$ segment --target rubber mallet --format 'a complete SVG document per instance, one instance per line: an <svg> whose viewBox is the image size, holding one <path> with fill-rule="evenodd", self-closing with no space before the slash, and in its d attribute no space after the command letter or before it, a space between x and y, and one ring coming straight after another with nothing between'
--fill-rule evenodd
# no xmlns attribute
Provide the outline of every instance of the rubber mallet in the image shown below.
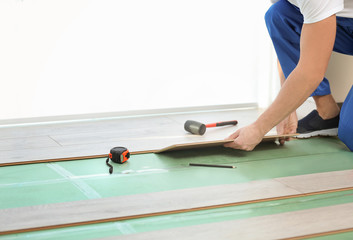
<svg viewBox="0 0 353 240"><path fill-rule="evenodd" d="M184 125L184 129L188 132L198 135L202 135L205 133L206 129L206 128L222 126L231 125L235 125L239 122L235 120L230 121L220 122L215 123L205 124L195 121L191 120L187 120Z"/></svg>

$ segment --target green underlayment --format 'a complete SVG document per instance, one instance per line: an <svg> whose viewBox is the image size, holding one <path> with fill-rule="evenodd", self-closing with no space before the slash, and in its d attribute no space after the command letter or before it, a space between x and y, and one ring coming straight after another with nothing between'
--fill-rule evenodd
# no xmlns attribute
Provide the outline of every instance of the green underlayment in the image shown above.
<svg viewBox="0 0 353 240"><path fill-rule="evenodd" d="M110 176L104 159L96 159L2 167L0 169L0 209L54 203L153 192L213 185L237 183L281 177L314 173L353 169L353 154L336 138L314 138L309 140L294 140L289 142L284 146L278 146L273 143L263 143L252 152L244 152L220 147L179 151L160 154L144 154L131 156L128 162L122 165L114 164L114 173ZM353 202L353 191L344 192L261 203L225 208L139 219L110 223L106 223L75 227L1 236L0 239L46 239L49 235L51 239L83 239L133 233L235 219L239 219L324 206ZM230 165L235 165L235 169L192 167L187 166L190 162L197 163L210 163ZM334 235L340 239L353 236L352 232Z"/></svg>
<svg viewBox="0 0 353 240"><path fill-rule="evenodd" d="M330 138L321 139L317 138L309 140L294 140L283 146L267 143L260 146L253 152L244 152L221 147L215 148L179 151L162 154L149 154L133 155L128 162L122 165L114 164L114 173L110 176L104 159L81 160L64 162L48 163L0 167L0 209L80 200L114 196L135 194L197 187L213 185L237 183L281 177L314 173L343 170L353 168L353 156L339 140ZM234 165L235 169L197 167L188 166L189 162L204 163L212 163Z"/></svg>
<svg viewBox="0 0 353 240"><path fill-rule="evenodd" d="M353 232L348 232L346 233L336 234L319 237L313 238L311 239L315 240L352 240L353 238Z"/></svg>

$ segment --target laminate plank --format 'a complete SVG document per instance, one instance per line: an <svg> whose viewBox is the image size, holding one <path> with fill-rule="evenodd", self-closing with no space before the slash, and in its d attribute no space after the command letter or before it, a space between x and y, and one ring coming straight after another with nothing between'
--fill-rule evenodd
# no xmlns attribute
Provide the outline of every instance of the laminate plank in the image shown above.
<svg viewBox="0 0 353 240"><path fill-rule="evenodd" d="M141 194L71 202L25 207L0 210L0 234L4 234L29 231L67 226L120 220L189 211L243 204L248 203L304 196L329 192L349 190L353 189L353 181L351 181L352 170L325 173L328 179L336 178L336 184L332 185L329 181L323 181L322 184L316 184L311 189L312 192L301 192L295 188L298 182L302 182L309 178L307 175L257 181L235 184L220 185L197 188L185 189L153 193ZM309 174L314 178L321 174Z"/></svg>
<svg viewBox="0 0 353 240"><path fill-rule="evenodd" d="M0 151L0 165L12 165L12 163L19 163L23 162L23 163L40 160L44 160L56 158L63 158L72 157L74 152L79 156L94 155L98 153L104 153L108 154L110 149L109 146L100 144L92 144L84 146L79 145L64 147L56 146L52 147L48 147L36 149L33 148L29 149L20 149L14 150Z"/></svg>
<svg viewBox="0 0 353 240"><path fill-rule="evenodd" d="M145 116L143 117L130 117L111 119L98 119L86 120L70 122L62 122L44 123L36 125L21 126L6 127L0 128L0 139L5 138L29 137L42 136L61 134L81 133L92 132L100 132L113 131L119 129L128 129L132 130L136 128L149 128L153 129L156 127L162 127L171 124L175 124L175 121L164 116Z"/></svg>
<svg viewBox="0 0 353 240"><path fill-rule="evenodd" d="M30 163L41 162L62 161L59 159L73 159L71 160L86 159L104 157L108 155L111 148L118 146L123 146L127 147L130 151L137 152L142 152L144 148L153 149L153 142L142 140L135 140L131 141L126 141L106 143L101 143L97 144L95 143L83 145L59 146L50 147L34 149L35 148L27 149L19 149L16 151L11 150L5 151L0 151L0 166L5 166L26 164Z"/></svg>
<svg viewBox="0 0 353 240"><path fill-rule="evenodd" d="M100 155L110 150L110 148L117 146L126 146L131 151L137 152L142 151L159 149L169 145L202 141L209 141L223 139L235 131L238 128L229 126L215 129L208 129L207 133L203 136L199 136L188 133L183 129L184 119L194 116L210 116L215 115L218 119L222 119L222 114L230 114L233 112L242 112L242 110L229 110L229 111L176 114L169 114L158 116L149 116L87 121L64 123L50 123L38 125L10 127L0 128L0 139L7 139L11 138L15 143L9 146L4 140L0 142L0 162L13 162L51 159L56 158L68 158L74 156L79 156ZM49 146L44 144L35 148L22 147L21 144L16 144L16 138L20 143L23 138L31 139L30 138L46 137L49 136L61 146ZM257 112L256 108L251 110L246 110L244 116L253 111ZM183 115L182 119L178 119L177 115ZM2 150L1 144L4 144Z"/></svg>
<svg viewBox="0 0 353 240"><path fill-rule="evenodd" d="M247 124L258 116L259 109L231 109L230 110L216 111L206 111L193 113L193 112L184 113L166 114L154 116L119 117L110 119L96 119L68 122L62 122L44 123L36 125L6 127L0 128L0 139L7 138L16 138L55 135L63 135L75 133L104 132L113 131L119 129L123 130L124 129L133 130L137 128L140 129L157 129L160 127L164 127L175 124L180 125L180 129L183 129L183 125L186 120L195 118L195 120L205 121L205 120L209 119L213 121L218 120L226 120L230 117L242 116L240 124Z"/></svg>
<svg viewBox="0 0 353 240"><path fill-rule="evenodd" d="M59 161L63 158L76 160L81 159L93 158L99 157L103 155L107 156L111 148L118 146L123 146L128 148L130 152L137 153L153 152L163 147L177 143L193 142L193 138L188 139L186 142L184 138L175 139L173 138L166 138L162 140L159 138L156 139L143 137L142 138L136 139L118 140L109 142L97 143L93 143L81 145L57 146L41 148L21 149L4 151L0 151L0 166L16 165L37 162L35 161L47 162L51 162L47 160L52 160Z"/></svg>
<svg viewBox="0 0 353 240"><path fill-rule="evenodd" d="M128 129L119 129L111 130L80 133L61 134L55 135L49 135L54 139L63 146L75 145L79 144L81 145L93 143L113 142L127 140L143 139L150 140L150 139L162 141L166 138L190 138L183 129L183 126L179 126L175 124L169 124L168 126L152 128L140 127L141 128L136 127L134 130Z"/></svg>
<svg viewBox="0 0 353 240"><path fill-rule="evenodd" d="M232 140L223 140L215 139L212 137L204 138L193 135L190 136L180 137L167 137L163 138L143 137L139 138L114 140L115 141L100 143L94 143L82 145L73 145L58 147L52 147L36 149L35 148L29 149L20 149L15 152L11 151L0 151L0 166L6 166L28 164L34 163L66 161L73 160L88 159L106 157L110 150L112 148L116 146L123 146L128 148L131 154L154 153L160 153L168 151L189 149L203 147L220 146ZM273 135L269 136L265 136L263 141L274 141L280 137L279 135ZM295 134L283 135L284 136L294 136ZM72 152L76 152L76 156L72 156ZM208 138L208 142L204 140ZM29 160L29 156L33 157Z"/></svg>
<svg viewBox="0 0 353 240"><path fill-rule="evenodd" d="M28 137L14 138L10 138L0 139L0 151L7 151L17 149L35 149L49 147L60 147L60 145L48 136L38 136L36 137Z"/></svg>
<svg viewBox="0 0 353 240"><path fill-rule="evenodd" d="M353 170L342 170L344 171L327 172L311 174L304 175L298 176L293 176L289 178L283 177L285 178L276 178L276 180L299 191L303 193L307 193L315 191L316 189L327 190L331 189L340 188L351 187L353 182Z"/></svg>
<svg viewBox="0 0 353 240"><path fill-rule="evenodd" d="M187 141L191 138L200 141L207 141L223 139L230 135L240 127L236 126L227 126L207 129L206 133L202 136L190 134L184 130L184 119L183 121L152 127L143 124L133 129L125 129L120 127L118 129L102 131L96 130L97 131L83 133L77 132L73 132L66 134L59 134L55 135L51 134L50 136L62 145L64 146L76 144L84 144L96 142L105 142L121 140L127 140L143 138L156 140L157 139L162 142L166 138L182 139L180 142ZM249 120L241 122L244 125L248 124ZM203 114L206 119L208 115ZM185 118L190 116L185 114Z"/></svg>
<svg viewBox="0 0 353 240"><path fill-rule="evenodd" d="M132 152L152 152L170 145L190 143L195 142L216 141L226 138L240 127L251 123L262 112L257 109L232 109L234 110L189 113L169 114L158 116L134 117L103 120L99 120L65 123L46 124L31 126L23 126L4 128L0 128L0 139L5 140L0 142L0 165L23 162L42 161L50 159L71 158L102 155L109 152L110 149L116 146L125 146ZM203 122L212 122L233 119L239 120L238 126L229 126L207 129L206 134L202 136L194 135L187 132L183 129L183 124L187 119L192 119ZM58 145L42 144L37 144L33 147L28 144L21 144L24 138L29 139L34 139L49 136ZM6 139L12 138L13 144L8 144ZM276 134L275 131L270 131L270 135Z"/></svg>
<svg viewBox="0 0 353 240"><path fill-rule="evenodd" d="M131 240L154 239L154 240L175 239L191 240L198 239L218 240L249 239L302 239L306 238L326 235L343 232L353 231L353 203L344 204L317 208L283 213L250 218L249 219L235 220L192 226L169 229L165 230L118 236L103 238L104 240L117 239L127 239Z"/></svg>
<svg viewBox="0 0 353 240"><path fill-rule="evenodd" d="M221 146L227 143L229 143L233 141L234 140L213 140L215 141L195 142L179 144L176 144L154 151L156 153L161 153L169 151L181 150L197 148L208 147ZM293 137L297 135L298 134L286 134L284 135L275 135L265 136L262 141L275 141L283 137Z"/></svg>
<svg viewBox="0 0 353 240"><path fill-rule="evenodd" d="M41 160L57 158L68 158L74 156L100 155L115 146L131 146L130 151L139 151L155 149L159 149L169 145L186 143L190 142L209 141L224 139L238 129L254 121L261 112L261 110L253 108L254 109L236 109L182 113L166 114L154 116L121 117L110 119L93 119L85 121L61 122L45 123L37 125L6 127L0 127L0 139L5 141L0 141L0 158L1 162L12 161ZM239 122L237 126L229 126L207 129L206 134L202 136L193 135L184 131L183 127L184 121L191 119L202 122L214 122L226 120L235 119ZM40 147L38 143L33 149L30 145L20 145L24 138L28 139L49 136L63 147L52 145L44 144ZM6 139L12 138L15 144L8 144ZM147 143L143 144L143 141L148 142L152 141L153 144ZM270 135L276 134L275 131L271 131ZM93 152L92 149L98 149Z"/></svg>

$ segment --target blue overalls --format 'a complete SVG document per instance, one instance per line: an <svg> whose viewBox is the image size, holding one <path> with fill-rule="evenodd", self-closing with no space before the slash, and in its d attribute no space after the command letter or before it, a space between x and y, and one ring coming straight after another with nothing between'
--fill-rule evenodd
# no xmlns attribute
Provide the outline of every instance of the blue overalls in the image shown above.
<svg viewBox="0 0 353 240"><path fill-rule="evenodd" d="M301 31L304 19L298 8L290 3L286 0L280 0L271 6L265 15L265 19L269 34L271 38L285 77L286 79L296 66L299 60L300 54L300 39ZM352 87L342 106L338 131L338 136L348 147L353 152L353 87ZM335 42L333 50L340 53L351 55L353 55L353 18L349 18L337 17L337 30ZM331 93L328 80L325 77L318 87L311 96L326 95Z"/></svg>

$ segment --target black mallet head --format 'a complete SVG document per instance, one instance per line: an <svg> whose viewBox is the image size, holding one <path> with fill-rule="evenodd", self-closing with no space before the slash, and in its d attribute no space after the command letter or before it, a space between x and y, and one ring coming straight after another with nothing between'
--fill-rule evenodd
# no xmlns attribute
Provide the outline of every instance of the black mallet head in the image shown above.
<svg viewBox="0 0 353 240"><path fill-rule="evenodd" d="M188 132L193 133L191 134L203 135L205 133L206 129L206 125L202 123L195 121L191 120L187 120L184 125L184 129Z"/></svg>
<svg viewBox="0 0 353 240"><path fill-rule="evenodd" d="M212 123L206 124L206 125L196 121L191 120L187 120L184 125L184 129L189 132L193 134L202 135L205 133L206 129L207 128L223 126L230 125L237 125L238 121L236 120L227 121Z"/></svg>

